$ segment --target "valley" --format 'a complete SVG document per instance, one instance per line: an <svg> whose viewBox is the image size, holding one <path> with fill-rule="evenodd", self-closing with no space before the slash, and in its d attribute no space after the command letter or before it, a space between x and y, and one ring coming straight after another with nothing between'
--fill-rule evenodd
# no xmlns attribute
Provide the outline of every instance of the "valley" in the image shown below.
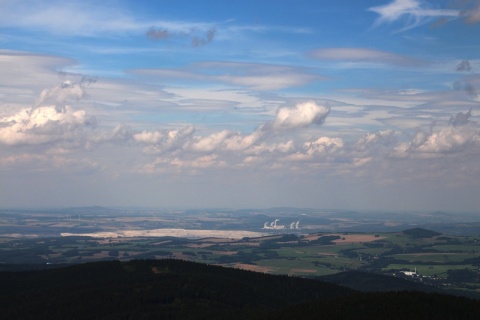
<svg viewBox="0 0 480 320"><path fill-rule="evenodd" d="M471 223L463 229L461 225L448 224L448 215L443 215L444 226L438 218L434 224L429 224L430 216L419 217L413 222L392 219L387 221L375 220L373 215L357 214L358 224L350 223L346 212L340 220L341 213L317 214L306 211L274 212L200 212L172 212L161 214L149 212L124 213L102 208L82 208L68 211L62 215L49 212L27 212L22 215L15 211L16 220L3 213L3 232L0 238L0 269L4 270L36 268L47 268L64 265L107 260L158 259L173 258L273 274L309 277L321 277L348 271L362 271L398 277L440 288L480 296L479 268L480 264L480 235L467 235L475 224ZM263 229L264 221L273 221L276 216L279 221L300 221L300 229ZM436 230L457 230L456 234L446 234ZM358 227L377 231L359 232Z"/></svg>

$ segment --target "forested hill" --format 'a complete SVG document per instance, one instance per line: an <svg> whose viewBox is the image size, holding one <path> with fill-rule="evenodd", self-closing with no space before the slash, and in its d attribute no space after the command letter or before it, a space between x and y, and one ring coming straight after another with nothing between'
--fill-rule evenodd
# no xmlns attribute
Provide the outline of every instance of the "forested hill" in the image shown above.
<svg viewBox="0 0 480 320"><path fill-rule="evenodd" d="M360 309L369 310L369 319L391 319L398 314L411 319L476 319L480 311L480 302L463 298L423 293L384 293L380 294L362 293L340 286L320 281L295 277L270 275L235 269L178 260L134 260L127 262L112 261L81 264L68 267L48 270L21 272L0 272L0 311L3 319L278 319L283 317L287 319L299 318L308 319L358 319ZM413 314L414 310L421 310L423 313ZM431 307L438 304L439 308Z"/></svg>
<svg viewBox="0 0 480 320"><path fill-rule="evenodd" d="M425 229L421 228L415 228L411 229L405 230L404 229L403 234L410 236L410 237L419 239L424 238L431 238L435 236L441 235L441 233Z"/></svg>

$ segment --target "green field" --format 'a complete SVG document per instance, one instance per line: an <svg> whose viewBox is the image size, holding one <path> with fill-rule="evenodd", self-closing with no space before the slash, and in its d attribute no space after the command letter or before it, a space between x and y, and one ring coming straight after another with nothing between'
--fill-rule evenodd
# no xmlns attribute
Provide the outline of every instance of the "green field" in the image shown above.
<svg viewBox="0 0 480 320"><path fill-rule="evenodd" d="M0 239L0 267L10 264L24 264L35 265L77 263L93 261L119 259L117 260L174 258L228 266L250 268L257 271L304 276L316 276L336 273L347 270L359 270L392 274L403 277L402 270L417 270L419 280L425 282L434 281L432 277L439 277L444 282L431 284L455 286L459 288L467 288L480 279L477 275L480 264L480 245L475 237L447 237L437 233L429 234L427 230L420 230L417 235L414 229L408 233L360 233L336 234L326 233L303 236L288 234L250 239L188 239L168 237L148 238L121 238L101 239L86 237L63 237L39 239ZM462 275L461 270L470 270Z"/></svg>
<svg viewBox="0 0 480 320"><path fill-rule="evenodd" d="M416 269L417 273L423 276L447 278L447 272L450 270L460 270L467 269L477 271L479 266L467 265L418 265L418 266L411 264L392 264L383 269L386 273L392 270L406 270L413 271Z"/></svg>

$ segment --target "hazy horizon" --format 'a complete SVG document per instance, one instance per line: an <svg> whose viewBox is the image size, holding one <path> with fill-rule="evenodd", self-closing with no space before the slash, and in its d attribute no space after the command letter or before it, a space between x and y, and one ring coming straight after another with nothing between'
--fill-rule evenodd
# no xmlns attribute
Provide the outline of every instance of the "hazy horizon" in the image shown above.
<svg viewBox="0 0 480 320"><path fill-rule="evenodd" d="M341 208L323 208L301 207L284 206L274 207L200 207L194 206L190 207L180 206L140 206L92 205L85 205L81 206L29 206L0 206L0 210L9 210L18 211L25 210L33 212L51 211L61 213L68 213L68 210L108 210L120 212L131 211L132 214L145 211L154 211L158 214L179 212L199 213L203 212L214 213L230 213L241 212L250 214L256 211L259 213L270 213L272 216L278 213L282 215L287 212L299 214L302 210L320 216L323 214L328 215L336 213L343 214L357 214L362 217L371 215L384 214L385 220L389 220L392 216L402 215L404 214L412 217L426 215L443 215L453 217L457 215L464 218L472 215L475 219L480 211L457 211L435 210L396 210L382 209L360 210Z"/></svg>
<svg viewBox="0 0 480 320"><path fill-rule="evenodd" d="M93 1L24 1L0 1L0 206L6 208L58 208L82 206L176 208L270 208L274 207L337 208L342 210L404 212L479 212L480 204L480 93L480 1L424 0L313 1L309 0L256 1L218 0L197 3L183 0L174 2L117 0L100 3Z"/></svg>

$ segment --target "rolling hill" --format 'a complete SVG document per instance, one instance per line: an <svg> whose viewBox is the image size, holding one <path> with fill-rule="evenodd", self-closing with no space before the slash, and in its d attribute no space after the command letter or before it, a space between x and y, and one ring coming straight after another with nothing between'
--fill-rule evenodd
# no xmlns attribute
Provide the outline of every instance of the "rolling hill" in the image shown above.
<svg viewBox="0 0 480 320"><path fill-rule="evenodd" d="M273 275L179 260L167 259L163 260L132 260L127 262L113 261L88 263L48 270L13 272L0 272L0 307L2 318L9 319L283 319L301 318L306 319L357 319L361 309L370 319L384 319L399 315L413 319L476 319L480 311L480 303L475 300L438 294L413 292L364 293L331 283L297 277Z"/></svg>

